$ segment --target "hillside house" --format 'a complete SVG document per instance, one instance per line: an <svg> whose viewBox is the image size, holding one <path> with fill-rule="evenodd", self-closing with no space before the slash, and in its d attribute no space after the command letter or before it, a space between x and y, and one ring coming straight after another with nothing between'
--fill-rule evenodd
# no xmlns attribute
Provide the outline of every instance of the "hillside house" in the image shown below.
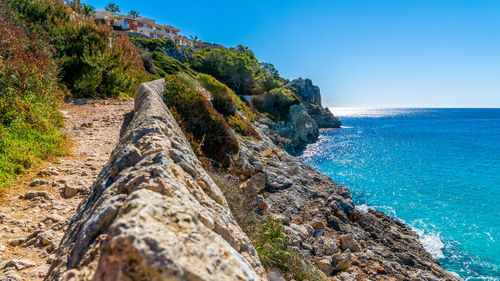
<svg viewBox="0 0 500 281"><path fill-rule="evenodd" d="M170 25L163 25L157 24L155 20L143 17L135 17L131 15L124 15L102 10L98 10L95 14L95 19L105 19L109 25L111 25L116 29L123 31L132 36L134 36L134 34L141 35L148 38L167 39L171 39L178 45L189 47L193 47L194 42L185 36L179 34L180 30Z"/></svg>

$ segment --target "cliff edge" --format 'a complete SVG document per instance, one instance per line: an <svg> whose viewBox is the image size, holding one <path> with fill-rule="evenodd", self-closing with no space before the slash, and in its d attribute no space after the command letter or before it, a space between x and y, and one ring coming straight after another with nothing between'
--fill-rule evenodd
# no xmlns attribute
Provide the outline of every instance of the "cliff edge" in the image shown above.
<svg viewBox="0 0 500 281"><path fill-rule="evenodd" d="M292 90L300 99L302 103L307 110L308 113L316 123L319 128L338 128L341 126L341 122L338 118L333 115L327 107L323 107L321 103L321 97L320 90L318 86L314 85L310 79L306 79L298 78L300 79L295 79L289 82L286 87Z"/></svg>
<svg viewBox="0 0 500 281"><path fill-rule="evenodd" d="M354 206L348 189L303 163L277 146L269 136L274 134L268 119L257 120L253 125L261 136L260 140L238 136L239 152L230 156L232 162L229 168L209 175L193 152L187 139L162 100L165 87L163 79L142 84L136 93L133 119L121 135L119 143L85 199L72 219L56 252L46 280L301 280L296 273L286 271L291 265L280 260L268 260L278 254L285 259L289 253L297 254L299 264L313 273L314 280L460 280L440 267L436 260L422 247L415 232L403 224L376 210L361 212ZM262 234L276 236L286 250L273 248L280 245L265 243L255 244L248 238L257 235L251 231L270 218L280 226ZM250 224L244 220L249 217L255 218Z"/></svg>

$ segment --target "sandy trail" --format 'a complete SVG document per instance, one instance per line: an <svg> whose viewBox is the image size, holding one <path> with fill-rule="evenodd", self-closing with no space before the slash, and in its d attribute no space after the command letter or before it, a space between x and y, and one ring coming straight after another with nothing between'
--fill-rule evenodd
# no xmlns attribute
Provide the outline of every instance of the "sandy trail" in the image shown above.
<svg viewBox="0 0 500 281"><path fill-rule="evenodd" d="M7 280L40 280L44 278L50 266L52 252L58 246L63 233L79 204L87 193L118 142L120 131L124 120L129 119L133 108L133 99L121 99L117 100L84 101L80 100L62 105L62 109L66 120L63 131L72 138L75 143L70 155L45 164L39 171L28 173L21 176L20 182L9 189L1 192L0 197L0 281Z"/></svg>

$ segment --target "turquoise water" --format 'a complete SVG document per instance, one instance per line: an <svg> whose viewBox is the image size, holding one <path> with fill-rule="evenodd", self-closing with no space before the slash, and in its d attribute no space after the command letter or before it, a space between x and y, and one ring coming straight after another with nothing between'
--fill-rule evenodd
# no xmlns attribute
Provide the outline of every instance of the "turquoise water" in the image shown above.
<svg viewBox="0 0 500 281"><path fill-rule="evenodd" d="M339 116L343 123L343 128L322 131L319 142L308 146L301 156L305 162L350 188L355 202L361 209L375 208L403 221L415 229L426 249L448 270L456 273L466 280L500 280L500 109L379 109L331 108L335 115Z"/></svg>

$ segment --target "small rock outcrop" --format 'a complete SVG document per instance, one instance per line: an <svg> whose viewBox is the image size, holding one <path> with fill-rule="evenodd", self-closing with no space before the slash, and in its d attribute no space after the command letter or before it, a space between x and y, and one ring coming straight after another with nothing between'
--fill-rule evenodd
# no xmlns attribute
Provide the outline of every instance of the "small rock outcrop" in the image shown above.
<svg viewBox="0 0 500 281"><path fill-rule="evenodd" d="M306 79L298 78L300 79L295 79L288 83L287 86L290 89L299 97L302 103L307 110L308 113L316 123L319 128L339 128L341 124L340 120L332 114L328 108L322 106L321 101L321 96L319 87L314 85L310 79Z"/></svg>
<svg viewBox="0 0 500 281"><path fill-rule="evenodd" d="M72 219L57 250L46 280L266 280L265 274L254 248L246 235L237 224L228 207L226 200L217 186L205 171L192 151L189 143L162 100L164 88L163 79L142 84L136 93L134 116L127 129L123 132L118 145L87 196Z"/></svg>

